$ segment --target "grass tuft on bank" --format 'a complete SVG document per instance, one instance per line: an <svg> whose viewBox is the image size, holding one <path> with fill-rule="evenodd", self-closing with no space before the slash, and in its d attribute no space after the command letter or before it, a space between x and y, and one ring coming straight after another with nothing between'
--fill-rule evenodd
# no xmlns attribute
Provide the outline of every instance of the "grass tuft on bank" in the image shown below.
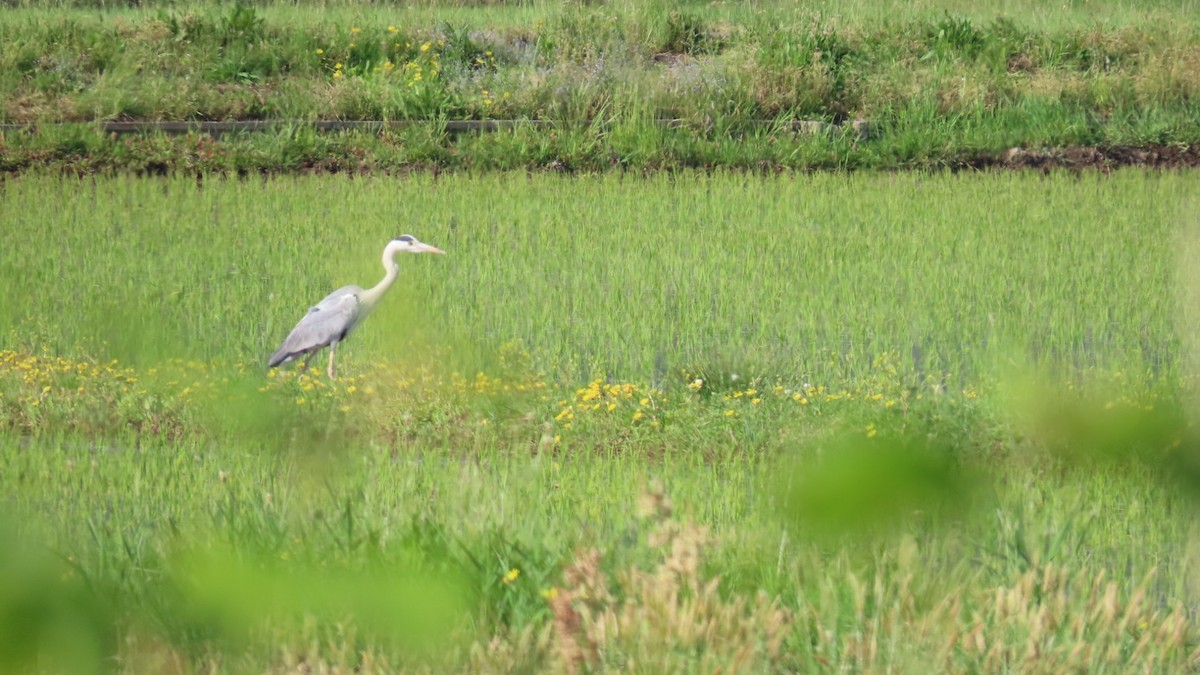
<svg viewBox="0 0 1200 675"><path fill-rule="evenodd" d="M441 6L394 10L348 4L321 11L307 5L210 4L100 10L84 6L57 12L35 4L0 17L0 124L90 123L105 120L404 120L436 123L420 132L319 141L285 129L270 139L223 145L221 169L244 164L267 170L298 171L294 155L309 144L309 164L374 168L531 168L556 163L583 170L676 166L883 169L980 164L979 157L996 158L1011 147L1182 147L1200 140L1200 27L1174 18L1187 8L1165 3L1092 14L1080 12L1022 13L921 5L889 15L880 5L866 4L854 11L815 6L641 3ZM49 137L32 141L12 132L3 135L3 163L8 170L48 164L41 158L82 131L43 129ZM494 139L447 139L438 133L436 120L552 121L554 128L532 127ZM89 138L98 167L136 171L123 152L151 165L157 141L123 150L112 138ZM815 139L780 132L796 119L838 124L858 119L871 121L870 137L834 131ZM185 162L166 162L171 170L189 170Z"/></svg>

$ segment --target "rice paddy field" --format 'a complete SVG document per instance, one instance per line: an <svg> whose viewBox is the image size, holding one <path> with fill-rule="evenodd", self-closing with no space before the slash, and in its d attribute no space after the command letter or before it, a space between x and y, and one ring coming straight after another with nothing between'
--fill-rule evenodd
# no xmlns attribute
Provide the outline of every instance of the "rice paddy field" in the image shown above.
<svg viewBox="0 0 1200 675"><path fill-rule="evenodd" d="M9 672L333 673L436 672L1188 672L1200 667L1194 527L1198 470L1194 414L1200 180L1188 173L1124 171L1097 173L743 175L716 172L572 177L518 173L354 177L148 178L21 174L0 185L0 669ZM447 256L401 256L398 284L338 353L338 378L265 368L266 359L310 305L342 284L374 285L384 244L406 232L447 251Z"/></svg>

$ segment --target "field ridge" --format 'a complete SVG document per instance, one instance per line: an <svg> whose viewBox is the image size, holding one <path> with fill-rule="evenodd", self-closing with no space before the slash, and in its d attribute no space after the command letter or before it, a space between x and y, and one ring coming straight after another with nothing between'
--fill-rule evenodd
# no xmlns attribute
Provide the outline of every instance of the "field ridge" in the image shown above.
<svg viewBox="0 0 1200 675"><path fill-rule="evenodd" d="M1042 8L988 4L953 8L929 1L897 10L863 1L854 7L780 3L613 2L493 4L432 2L401 10L385 6L197 3L185 10L170 6L94 8L87 3L25 3L0 17L0 125L216 123L298 121L339 125L343 119L435 123L428 128L314 141L292 125L267 139L213 147L193 159L167 141L130 142L103 132L43 127L43 132L0 131L0 170L144 171L147 165L185 172L356 170L420 168L494 170L568 167L580 171L709 167L826 170L1112 165L1193 166L1190 148L1200 142L1200 25L1186 21L1188 2L1153 0L1132 7ZM441 133L446 120L482 127L520 119L525 127L481 140ZM844 125L871 119L870 137ZM819 134L775 133L799 128L821 129ZM1004 162L1013 147L1029 153ZM90 164L69 158L89 154Z"/></svg>

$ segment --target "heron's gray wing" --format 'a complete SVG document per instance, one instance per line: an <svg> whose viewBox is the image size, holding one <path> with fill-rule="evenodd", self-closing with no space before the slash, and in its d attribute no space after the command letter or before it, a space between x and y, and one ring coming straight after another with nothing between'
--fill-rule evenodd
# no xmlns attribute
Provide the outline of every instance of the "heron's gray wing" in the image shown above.
<svg viewBox="0 0 1200 675"><path fill-rule="evenodd" d="M347 285L332 292L315 305L309 309L309 313L318 310L328 309L337 306L347 296L358 296L362 289L356 285Z"/></svg>
<svg viewBox="0 0 1200 675"><path fill-rule="evenodd" d="M342 340L357 320L360 309L358 293L362 290L355 286L347 286L332 293L310 309L289 334L280 347L268 362L273 367L294 356L312 351Z"/></svg>

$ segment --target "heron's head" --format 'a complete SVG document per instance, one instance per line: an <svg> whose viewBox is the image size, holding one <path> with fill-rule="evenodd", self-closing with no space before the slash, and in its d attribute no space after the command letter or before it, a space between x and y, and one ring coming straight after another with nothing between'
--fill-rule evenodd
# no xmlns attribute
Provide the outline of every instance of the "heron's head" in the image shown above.
<svg viewBox="0 0 1200 675"><path fill-rule="evenodd" d="M387 248L390 256L397 253L429 253L444 254L444 251L435 247L421 242L411 235L405 234L394 239L389 243Z"/></svg>

